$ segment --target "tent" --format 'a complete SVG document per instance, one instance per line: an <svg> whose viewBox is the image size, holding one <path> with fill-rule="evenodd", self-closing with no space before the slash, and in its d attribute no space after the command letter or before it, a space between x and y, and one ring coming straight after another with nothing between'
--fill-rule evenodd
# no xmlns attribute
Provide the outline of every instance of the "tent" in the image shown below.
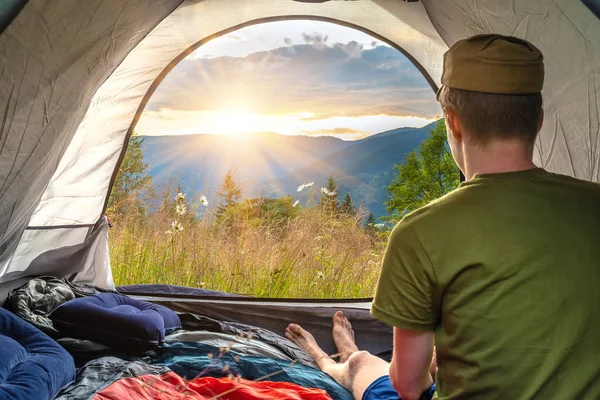
<svg viewBox="0 0 600 400"><path fill-rule="evenodd" d="M527 38L544 52L547 70L544 90L545 122L535 147L535 162L549 170L596 182L600 181L600 4L594 0L436 0L73 0L8 0L0 4L0 284L4 292L26 280L28 276L51 275L105 287L113 287L108 254L108 228L104 213L110 188L134 127L150 97L168 72L189 53L212 39L249 25L280 20L303 19L326 21L356 28L392 45L406 55L422 73L435 92L440 83L443 52L457 40L479 33L498 33ZM358 345L374 351L389 346L389 338L380 340L375 328L382 328L368 317L369 300L335 301L241 299L204 297L185 290L146 288L139 286L131 293L181 309L208 309L212 315L253 322L281 332L287 315L294 315L294 320L312 324L319 340L330 340L328 321L334 309L345 308L363 334Z"/></svg>

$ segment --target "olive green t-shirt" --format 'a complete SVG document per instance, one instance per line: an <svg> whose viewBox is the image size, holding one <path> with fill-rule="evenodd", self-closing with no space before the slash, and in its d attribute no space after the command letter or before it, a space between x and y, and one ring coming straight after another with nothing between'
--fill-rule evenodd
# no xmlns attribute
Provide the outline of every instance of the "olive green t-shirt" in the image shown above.
<svg viewBox="0 0 600 400"><path fill-rule="evenodd" d="M451 193L408 215L396 226L391 235L372 309L374 317L392 326L415 331L434 330L438 363L437 394L440 399L600 399L600 185L548 172L540 168L525 171L477 176Z"/></svg>

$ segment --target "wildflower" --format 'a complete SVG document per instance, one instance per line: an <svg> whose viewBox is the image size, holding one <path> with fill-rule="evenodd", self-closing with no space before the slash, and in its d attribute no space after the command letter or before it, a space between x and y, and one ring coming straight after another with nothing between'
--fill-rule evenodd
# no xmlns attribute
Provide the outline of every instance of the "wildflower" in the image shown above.
<svg viewBox="0 0 600 400"><path fill-rule="evenodd" d="M197 286L202 288L203 287L205 286L205 282L203 281L201 282L197 282Z"/></svg>
<svg viewBox="0 0 600 400"><path fill-rule="evenodd" d="M171 226L171 233L177 233L183 231L184 228L181 222L176 221L172 221Z"/></svg>
<svg viewBox="0 0 600 400"><path fill-rule="evenodd" d="M374 224L373 226L378 229L382 229L385 228L385 224L383 223L377 223L379 224Z"/></svg>
<svg viewBox="0 0 600 400"><path fill-rule="evenodd" d="M328 196L334 196L338 193L334 191L329 191L327 188L323 187L321 189L321 193L322 193Z"/></svg>
<svg viewBox="0 0 600 400"><path fill-rule="evenodd" d="M306 188L309 188L313 186L314 184L314 182L311 182L303 184L298 187L297 192L301 192L302 191Z"/></svg>
<svg viewBox="0 0 600 400"><path fill-rule="evenodd" d="M208 201L206 196L202 196L200 199L201 204L206 207L208 206Z"/></svg>
<svg viewBox="0 0 600 400"><path fill-rule="evenodd" d="M318 280L319 279L323 279L325 278L325 274L321 271L318 271L316 276Z"/></svg>
<svg viewBox="0 0 600 400"><path fill-rule="evenodd" d="M293 203L292 207L294 207L298 206L299 202L299 200L297 200Z"/></svg>
<svg viewBox="0 0 600 400"><path fill-rule="evenodd" d="M175 199L177 201L183 201L185 199L186 195L185 193L181 193L181 192L176 194Z"/></svg>
<svg viewBox="0 0 600 400"><path fill-rule="evenodd" d="M185 205L183 204L177 204L176 207L176 213L181 216L183 216L187 211L187 209Z"/></svg>

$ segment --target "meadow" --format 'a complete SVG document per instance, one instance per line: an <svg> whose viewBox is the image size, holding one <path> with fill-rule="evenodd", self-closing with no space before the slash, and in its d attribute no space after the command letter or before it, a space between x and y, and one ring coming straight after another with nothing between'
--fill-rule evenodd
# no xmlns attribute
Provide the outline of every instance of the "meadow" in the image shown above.
<svg viewBox="0 0 600 400"><path fill-rule="evenodd" d="M251 205L240 204L237 208L241 212L217 216L217 208L205 207L203 216L197 217L197 209L203 207L201 201L191 202L180 200L166 202L155 211L135 214L129 213L114 220L114 226L110 231L110 250L113 276L117 285L140 283L159 283L195 287L261 297L280 298L346 298L369 297L374 294L388 233L364 225L365 216L360 211L351 215L333 212L317 205L304 207L289 205L289 212L279 218L256 217ZM173 200L174 192L163 197Z"/></svg>

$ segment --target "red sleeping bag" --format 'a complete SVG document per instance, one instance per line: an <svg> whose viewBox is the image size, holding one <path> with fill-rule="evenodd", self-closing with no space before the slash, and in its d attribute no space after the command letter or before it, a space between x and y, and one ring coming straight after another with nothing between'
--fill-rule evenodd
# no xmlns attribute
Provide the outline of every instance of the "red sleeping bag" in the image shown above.
<svg viewBox="0 0 600 400"><path fill-rule="evenodd" d="M171 371L161 376L145 375L137 377L120 379L95 395L92 400L116 400L127 399L136 400L169 399L206 400L212 399L233 400L252 399L271 400L330 400L331 398L324 390L318 389L305 388L292 383L263 381L255 382L242 379L238 380L232 380L228 378L220 378L202 377L187 381Z"/></svg>

